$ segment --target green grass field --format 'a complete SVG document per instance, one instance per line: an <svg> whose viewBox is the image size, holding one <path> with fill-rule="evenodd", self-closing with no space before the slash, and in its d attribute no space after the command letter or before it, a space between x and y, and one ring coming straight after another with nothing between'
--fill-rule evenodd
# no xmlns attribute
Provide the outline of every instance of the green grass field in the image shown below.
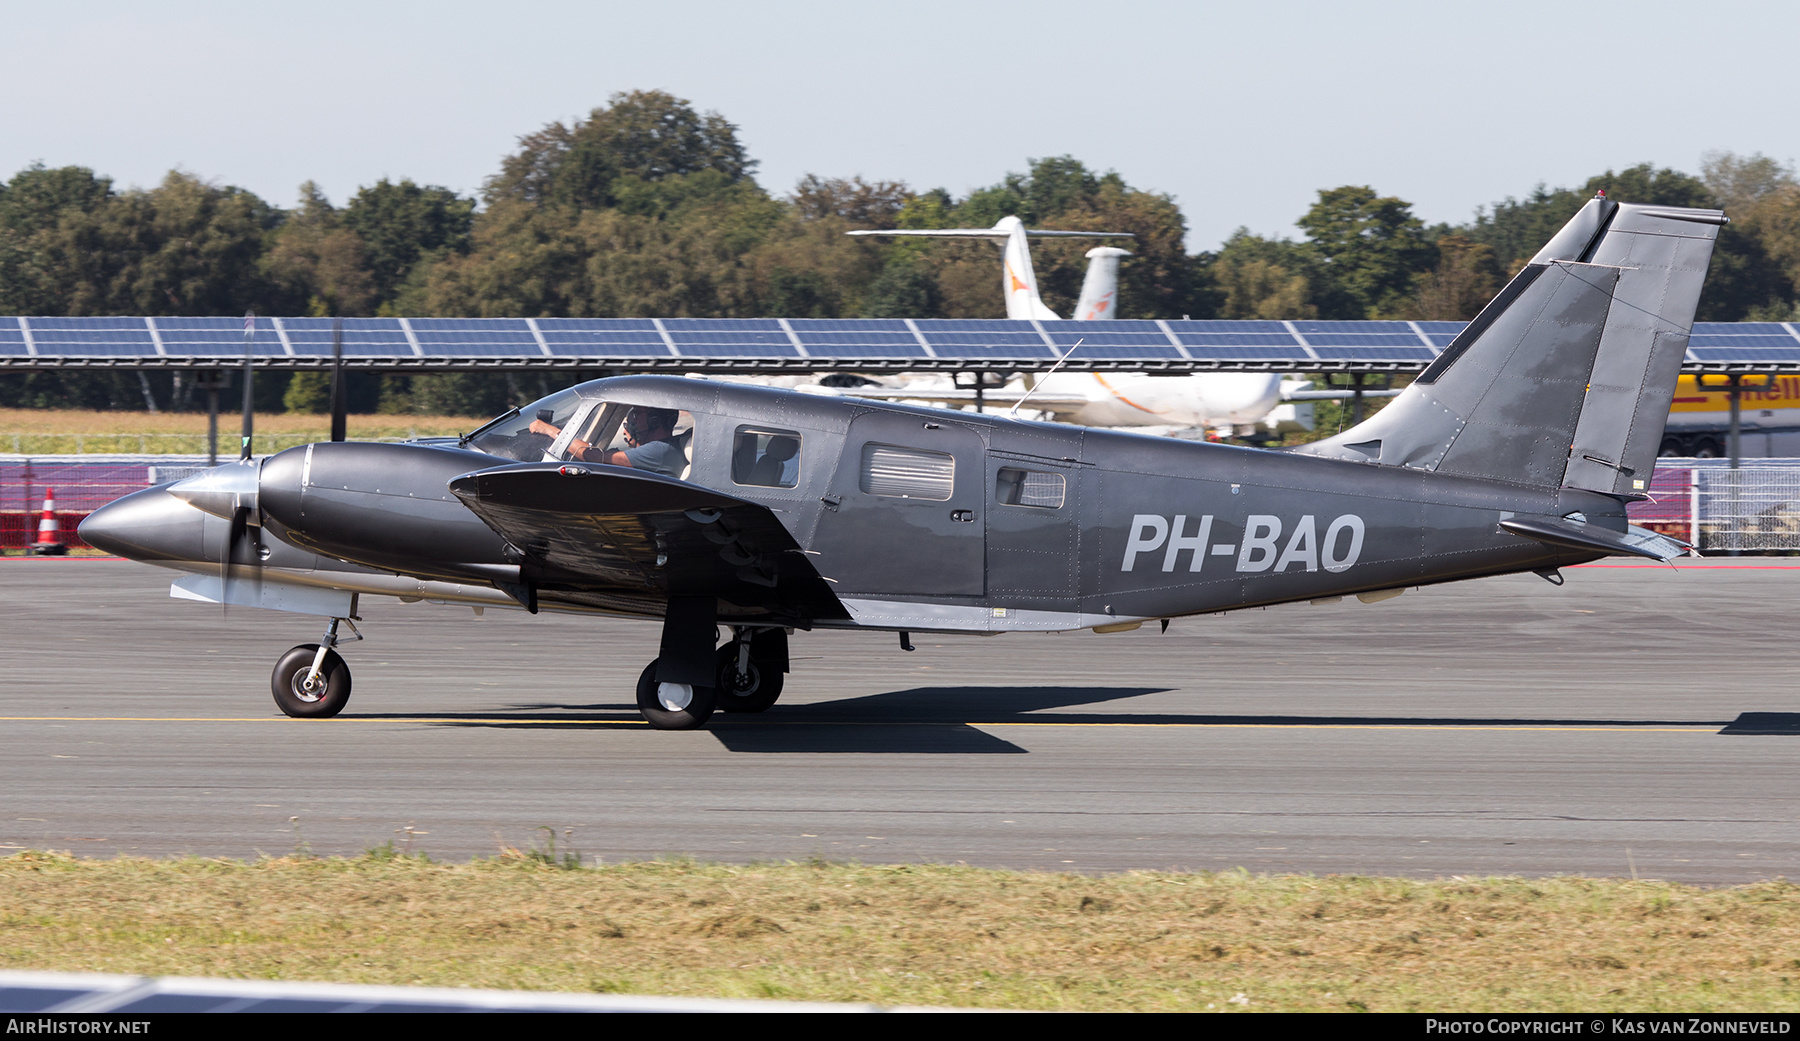
<svg viewBox="0 0 1800 1041"><path fill-rule="evenodd" d="M1097 876L1000 871L961 867L775 863L740 866L668 861L578 867L569 855L520 850L468 864L439 864L381 849L356 859L293 857L259 860L87 860L36 851L0 858L0 966L22 969L1062 1010L1499 1011L1792 1011L1800 1007L1800 887L1784 882L1711 890L1650 881L1509 878L1436 880L1142 872Z"/></svg>

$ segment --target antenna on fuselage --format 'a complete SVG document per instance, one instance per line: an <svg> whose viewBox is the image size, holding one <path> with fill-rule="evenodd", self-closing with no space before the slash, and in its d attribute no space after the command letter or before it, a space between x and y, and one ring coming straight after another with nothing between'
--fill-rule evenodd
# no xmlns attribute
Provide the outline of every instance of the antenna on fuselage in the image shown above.
<svg viewBox="0 0 1800 1041"><path fill-rule="evenodd" d="M1063 354L1052 368L1046 372L1043 378L1032 385L1024 396L1017 401L1008 412L1007 418L1011 419L1016 418L1019 410L1029 399L1039 386L1059 369L1085 341L1084 337L1078 340L1068 351Z"/></svg>

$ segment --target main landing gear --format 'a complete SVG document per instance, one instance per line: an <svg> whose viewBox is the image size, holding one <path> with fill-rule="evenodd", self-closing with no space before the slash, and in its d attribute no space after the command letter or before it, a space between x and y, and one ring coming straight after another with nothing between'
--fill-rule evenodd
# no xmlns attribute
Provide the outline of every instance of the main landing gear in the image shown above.
<svg viewBox="0 0 1800 1041"><path fill-rule="evenodd" d="M774 704L781 693L789 663L785 629L777 628L754 629L737 625L730 640L696 662L698 647L689 646L685 659L669 657L670 641L665 633L664 656L652 661L640 676L636 690L639 709L649 723L657 729L695 729L705 724L715 710L748 713L764 711Z"/></svg>
<svg viewBox="0 0 1800 1041"><path fill-rule="evenodd" d="M351 676L347 664L335 649L339 642L338 630L340 623L349 625L354 641L364 638L349 619L332 618L321 643L299 645L289 650L278 660L271 678L272 694L277 705L287 716L299 718L331 718L343 710L351 694Z"/></svg>

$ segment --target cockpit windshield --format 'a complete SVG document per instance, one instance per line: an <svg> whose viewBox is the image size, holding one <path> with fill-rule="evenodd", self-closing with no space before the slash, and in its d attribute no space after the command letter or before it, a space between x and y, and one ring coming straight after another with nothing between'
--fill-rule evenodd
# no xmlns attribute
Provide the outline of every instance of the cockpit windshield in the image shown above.
<svg viewBox="0 0 1800 1041"><path fill-rule="evenodd" d="M465 440L467 447L493 455L513 460L534 462L542 460L555 440L553 435L531 431L530 427L535 420L561 430L583 405L584 399L572 388L551 395L520 409L515 409L499 417L467 436Z"/></svg>

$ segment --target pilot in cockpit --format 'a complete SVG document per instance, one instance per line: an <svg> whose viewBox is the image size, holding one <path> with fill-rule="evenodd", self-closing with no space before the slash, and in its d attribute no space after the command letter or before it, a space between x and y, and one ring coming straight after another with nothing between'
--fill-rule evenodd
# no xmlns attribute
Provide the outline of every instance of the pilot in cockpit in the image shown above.
<svg viewBox="0 0 1800 1041"><path fill-rule="evenodd" d="M684 452L673 440L674 428L679 420L678 410L643 406L631 406L623 421L626 449L616 451L573 437L569 445L569 458L582 461L625 466L671 477L679 477L687 464ZM534 419L528 430L555 439L561 434L561 428L541 419Z"/></svg>

